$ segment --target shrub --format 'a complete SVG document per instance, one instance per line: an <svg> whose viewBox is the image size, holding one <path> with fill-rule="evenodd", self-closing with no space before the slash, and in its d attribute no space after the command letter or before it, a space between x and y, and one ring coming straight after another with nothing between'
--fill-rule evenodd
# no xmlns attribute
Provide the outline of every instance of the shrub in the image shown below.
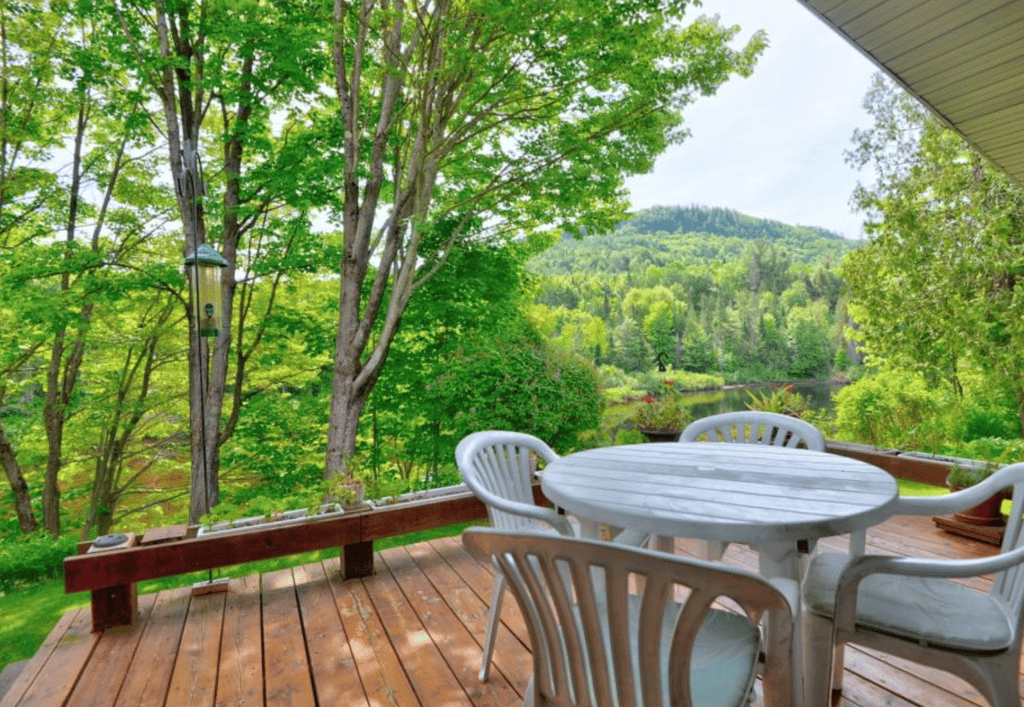
<svg viewBox="0 0 1024 707"><path fill-rule="evenodd" d="M923 377L909 371L884 370L863 378L835 393L837 431L842 438L879 446L933 452L939 451L943 446L961 439L958 408L952 392L928 384Z"/></svg>
<svg viewBox="0 0 1024 707"><path fill-rule="evenodd" d="M993 437L984 437L969 441L957 450L958 455L967 458L993 462L1000 466L1017 462L1024 461L1024 439L1009 439Z"/></svg>
<svg viewBox="0 0 1024 707"><path fill-rule="evenodd" d="M983 404L969 400L964 403L963 409L964 421L964 435L965 441L969 441L982 438L996 438L1013 439L1020 436L1020 423L1015 410L1011 407L1002 407Z"/></svg>
<svg viewBox="0 0 1024 707"><path fill-rule="evenodd" d="M5 538L0 541L0 590L5 592L21 585L62 577L64 558L77 553L77 539L73 536L65 536L55 540L44 533Z"/></svg>

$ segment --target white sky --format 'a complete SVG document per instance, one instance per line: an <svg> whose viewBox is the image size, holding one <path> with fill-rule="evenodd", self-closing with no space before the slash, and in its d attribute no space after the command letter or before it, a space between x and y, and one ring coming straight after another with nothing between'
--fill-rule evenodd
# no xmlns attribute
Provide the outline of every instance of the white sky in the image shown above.
<svg viewBox="0 0 1024 707"><path fill-rule="evenodd" d="M859 175L845 163L843 153L850 148L853 129L870 127L871 119L860 105L877 67L795 0L706 0L687 14L719 14L723 25L741 25L737 41L745 41L758 29L766 29L770 43L750 78L733 77L712 97L700 98L683 112L692 137L671 148L659 158L652 173L627 180L633 207L703 205L735 209L742 213L792 224L824 227L850 238L862 237L861 219L848 205L857 180L870 181L870 174Z"/></svg>

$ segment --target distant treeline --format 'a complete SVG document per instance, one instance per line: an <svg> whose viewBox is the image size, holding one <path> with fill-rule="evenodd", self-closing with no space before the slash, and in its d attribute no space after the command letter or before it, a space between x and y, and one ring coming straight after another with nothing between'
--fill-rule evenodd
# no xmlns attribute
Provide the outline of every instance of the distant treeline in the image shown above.
<svg viewBox="0 0 1024 707"><path fill-rule="evenodd" d="M653 234L658 232L675 233L704 233L728 237L772 240L825 238L832 240L845 240L841 234L822 228L791 225L776 221L749 216L730 209L696 205L686 206L658 206L637 212L633 218L620 225L619 231Z"/></svg>
<svg viewBox="0 0 1024 707"><path fill-rule="evenodd" d="M835 267L855 245L831 231L758 219L727 209L692 207L657 207L639 212L610 235L565 239L530 261L530 270L539 276L533 319L550 341L602 365L611 365L628 372L644 371L659 356L681 370L719 373L729 381L826 376L846 364L842 327L846 320L845 286Z"/></svg>

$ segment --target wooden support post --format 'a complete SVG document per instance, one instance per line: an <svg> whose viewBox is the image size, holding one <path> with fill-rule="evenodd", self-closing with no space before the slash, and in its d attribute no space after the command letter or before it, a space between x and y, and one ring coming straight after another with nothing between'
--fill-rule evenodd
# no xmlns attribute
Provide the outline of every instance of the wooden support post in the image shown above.
<svg viewBox="0 0 1024 707"><path fill-rule="evenodd" d="M135 583L120 585L91 591L92 631L97 632L113 627L132 625L138 611L137 589Z"/></svg>
<svg viewBox="0 0 1024 707"><path fill-rule="evenodd" d="M92 632L98 632L117 626L126 626L132 624L138 611L137 589L134 581L91 591ZM134 547L137 543L137 536L133 533L103 536L95 540L87 550L86 554L109 552Z"/></svg>
<svg viewBox="0 0 1024 707"><path fill-rule="evenodd" d="M373 541L369 540L345 545L341 548L343 578L350 579L371 576L374 572Z"/></svg>

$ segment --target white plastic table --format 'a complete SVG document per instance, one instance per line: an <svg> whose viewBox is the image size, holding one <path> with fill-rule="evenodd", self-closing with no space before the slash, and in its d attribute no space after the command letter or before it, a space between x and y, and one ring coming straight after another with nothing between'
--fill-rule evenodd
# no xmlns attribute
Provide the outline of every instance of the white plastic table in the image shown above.
<svg viewBox="0 0 1024 707"><path fill-rule="evenodd" d="M840 455L766 445L705 442L682 443L670 442L596 448L564 456L548 465L542 474L542 490L550 500L582 520L584 534L595 537L598 523L644 531L663 536L747 543L759 552L762 575L800 580L797 543L846 533L878 524L892 514L899 492L895 481L890 474L868 463Z"/></svg>

